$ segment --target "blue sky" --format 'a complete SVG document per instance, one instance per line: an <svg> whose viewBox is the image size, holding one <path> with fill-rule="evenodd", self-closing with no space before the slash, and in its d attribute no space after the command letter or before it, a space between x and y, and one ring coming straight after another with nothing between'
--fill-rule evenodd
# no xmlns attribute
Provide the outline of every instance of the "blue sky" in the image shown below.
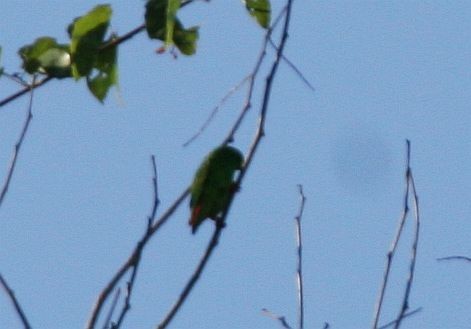
<svg viewBox="0 0 471 329"><path fill-rule="evenodd" d="M296 316L294 217L300 204L296 184L303 184L307 202L303 219L306 327L321 328L326 321L334 328L370 328L387 252L402 208L406 137L412 141L412 162L422 213L422 226L415 280L410 300L410 308L423 307L422 312L404 322L402 328L468 328L470 321L469 263L435 261L437 257L460 254L471 256L470 191L471 144L470 113L471 4L467 1L441 2L397 1L296 1L286 53L317 89L313 94L287 65L281 67L275 82L267 120L266 135L234 203L220 243L203 276L171 326L175 328L276 328L278 324L261 314L262 307L285 316L294 327ZM197 56L177 58L154 53L160 45L140 34L119 49L120 85L101 106L87 91L83 82L54 81L36 91L32 121L7 198L0 209L0 271L14 289L34 328L82 328L98 293L126 258L144 230L152 199L150 154L157 155L161 214L191 181L194 172L204 155L223 139L244 102L244 90L229 100L205 133L186 149L181 146L199 127L224 94L252 70L264 35L238 1L197 2L181 11L181 20L188 26L201 25ZM185 204L154 238L144 253L130 313L124 322L127 328L154 328L168 310L196 265L213 231L209 222L193 237L187 224L189 210ZM28 2L10 1L3 4L0 26L1 64L10 72L20 70L17 49L46 34L65 42L67 24L99 3L94 1L48 1ZM26 112L27 96L0 109L0 178L4 176ZM404 289L413 225L408 222L395 262L381 323L388 322L397 314ZM112 30L121 35L142 23L143 2L113 1ZM260 97L259 93L234 145L246 152L254 134ZM0 328L21 328L6 296L0 294ZM0 79L1 99L18 89L11 81ZM273 1L274 12L278 12L283 1ZM264 80L260 76L258 92Z"/></svg>

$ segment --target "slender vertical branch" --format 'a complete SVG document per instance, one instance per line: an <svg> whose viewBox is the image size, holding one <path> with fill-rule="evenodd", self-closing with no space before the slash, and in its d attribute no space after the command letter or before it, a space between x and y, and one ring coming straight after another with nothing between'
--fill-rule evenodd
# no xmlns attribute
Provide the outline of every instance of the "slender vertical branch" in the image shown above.
<svg viewBox="0 0 471 329"><path fill-rule="evenodd" d="M420 230L420 219L419 202L414 179L410 165L410 161L408 161L408 181L411 186L414 209L415 229L414 234L414 238L411 250L411 258L409 268L409 274L407 280L406 288L404 293L402 305L394 328L397 329L399 328L406 312L409 308L409 298L412 287L415 271L417 252ZM408 158L410 158L410 142L411 141L407 140Z"/></svg>
<svg viewBox="0 0 471 329"><path fill-rule="evenodd" d="M301 219L303 214L306 198L304 194L302 185L298 185L299 192L301 200L299 212L295 219L296 226L297 246L297 254L298 258L297 271L297 277L298 299L298 329L304 329L304 300L303 285L302 262L302 250L303 246L302 244L302 240Z"/></svg>
<svg viewBox="0 0 471 329"><path fill-rule="evenodd" d="M4 200L5 196L8 191L9 187L17 162L20 150L29 127L33 116L32 113L33 95L34 85L35 87L36 76L34 76L31 85L27 88L30 92L30 96L27 114L26 118L24 122L23 127L18 140L15 145L11 161L8 169L6 178L1 190L0 195L0 208Z"/></svg>
<svg viewBox="0 0 471 329"><path fill-rule="evenodd" d="M412 197L414 209L415 229L413 243L411 249L411 260L409 266L409 272L408 277L400 311L398 316L394 323L394 328L398 329L406 315L409 307L409 299L414 277L420 229L420 220L419 203L414 179L412 174L412 170L410 165L411 151L410 141L406 140L407 153L406 162L405 187L403 212L400 218L398 228L392 244L387 256L387 262L380 291L380 294L376 305L373 325L373 329L377 329L382 305L390 271L393 257L394 257L409 210L409 196L412 190Z"/></svg>
<svg viewBox="0 0 471 329"><path fill-rule="evenodd" d="M147 229L128 258L118 270L99 295L92 309L91 314L87 322L86 327L87 329L91 329L95 328L97 320L105 302L126 273L131 270L131 274L130 283L135 281L136 274L138 265L140 261L143 250L147 243L158 230L170 217L187 196L189 192L188 188L181 194L159 219L158 221L154 222L154 218L156 214L156 210L159 203L156 199L158 199L158 194L156 189L157 185L154 182L154 201L152 210L148 222ZM124 315L129 309L129 304L127 307L125 300ZM154 176L153 180L157 181L156 170L154 166ZM131 296L128 289L127 300ZM155 160L153 157L153 165L155 164Z"/></svg>
<svg viewBox="0 0 471 329"><path fill-rule="evenodd" d="M116 289L115 294L112 301L110 309L106 318L104 322L103 329L114 328L113 324L111 322L112 317L114 312L121 293L121 289L117 288L119 289Z"/></svg>
<svg viewBox="0 0 471 329"><path fill-rule="evenodd" d="M403 201L403 210L401 215L399 219L398 227L394 238L389 250L387 254L387 260L379 295L375 308L373 324L372 328L377 329L380 318L381 311L385 293L388 282L390 272L393 258L398 245L409 210L409 206L408 202L409 196L409 182L410 160L410 144L407 140L406 162L405 185L405 189Z"/></svg>
<svg viewBox="0 0 471 329"><path fill-rule="evenodd" d="M9 286L3 276L0 273L0 285L2 286L13 305L17 314L19 317L25 329L31 329L31 326L28 321L26 316L19 303L16 297L15 296L14 292Z"/></svg>
<svg viewBox="0 0 471 329"><path fill-rule="evenodd" d="M150 229L153 224L153 222L155 218L157 209L160 203L159 195L158 190L158 178L157 167L155 157L155 155L151 155L151 159L153 171L153 179L152 177L154 196L153 201L154 199L152 210L150 215L148 218L148 228Z"/></svg>

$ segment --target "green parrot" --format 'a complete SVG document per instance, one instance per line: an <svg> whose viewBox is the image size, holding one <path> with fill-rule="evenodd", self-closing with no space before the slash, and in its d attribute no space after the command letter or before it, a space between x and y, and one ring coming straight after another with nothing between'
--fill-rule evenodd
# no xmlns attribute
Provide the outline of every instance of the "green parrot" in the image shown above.
<svg viewBox="0 0 471 329"><path fill-rule="evenodd" d="M224 210L236 189L233 182L235 171L241 169L244 161L244 157L238 149L228 146L220 146L207 155L198 169L196 173L192 184L190 188L191 198L190 202L191 214L189 223L192 227L192 233L194 234L203 220L207 218L216 219L218 214Z"/></svg>

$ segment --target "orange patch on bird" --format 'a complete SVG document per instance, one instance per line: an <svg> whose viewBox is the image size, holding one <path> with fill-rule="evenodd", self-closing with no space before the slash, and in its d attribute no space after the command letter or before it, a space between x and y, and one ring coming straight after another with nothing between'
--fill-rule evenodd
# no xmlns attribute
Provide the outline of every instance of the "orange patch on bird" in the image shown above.
<svg viewBox="0 0 471 329"><path fill-rule="evenodd" d="M190 219L189 223L191 226L195 226L200 213L201 213L202 206L200 205L196 206L195 206L193 210L192 215Z"/></svg>

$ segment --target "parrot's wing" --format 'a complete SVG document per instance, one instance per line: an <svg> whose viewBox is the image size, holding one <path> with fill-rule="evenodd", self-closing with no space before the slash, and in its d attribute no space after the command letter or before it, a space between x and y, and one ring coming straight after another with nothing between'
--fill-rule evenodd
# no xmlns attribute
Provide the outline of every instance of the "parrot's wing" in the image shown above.
<svg viewBox="0 0 471 329"><path fill-rule="evenodd" d="M191 192L190 207L193 208L200 202L204 193L205 187L207 183L210 171L210 164L207 160L197 171L191 187Z"/></svg>

